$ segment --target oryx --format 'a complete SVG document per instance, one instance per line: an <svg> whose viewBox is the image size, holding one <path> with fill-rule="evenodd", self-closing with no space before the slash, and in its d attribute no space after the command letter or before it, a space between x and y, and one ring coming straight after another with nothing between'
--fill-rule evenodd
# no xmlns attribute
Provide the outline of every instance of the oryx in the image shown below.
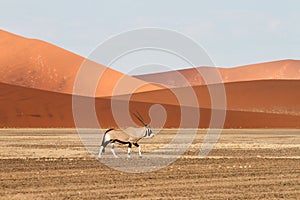
<svg viewBox="0 0 300 200"><path fill-rule="evenodd" d="M140 157L142 156L141 152L141 148L139 144L138 143L141 139L146 138L150 138L154 136L154 134L151 129L149 125L147 125L139 113L135 114L134 115L139 121L143 123L144 127L134 128L136 127L129 127L123 130L117 130L112 128L105 131L100 149L99 151L98 158L101 158L102 153L105 151L105 147L110 143L111 143L111 149L113 156L117 158L119 157L115 154L114 147L114 143L117 142L123 144L128 144L128 148L127 157L130 158L130 153L132 145L138 147Z"/></svg>

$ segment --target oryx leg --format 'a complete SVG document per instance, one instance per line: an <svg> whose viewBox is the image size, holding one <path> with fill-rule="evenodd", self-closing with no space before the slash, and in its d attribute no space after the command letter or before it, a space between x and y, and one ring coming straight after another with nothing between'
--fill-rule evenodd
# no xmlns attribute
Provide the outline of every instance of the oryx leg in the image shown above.
<svg viewBox="0 0 300 200"><path fill-rule="evenodd" d="M130 154L132 145L132 143L129 143L128 146L128 150L127 157L130 158Z"/></svg>
<svg viewBox="0 0 300 200"><path fill-rule="evenodd" d="M142 157L141 150L141 146L137 143L133 143L137 148L138 146L139 156L140 157Z"/></svg>
<svg viewBox="0 0 300 200"><path fill-rule="evenodd" d="M114 147L114 142L112 142L111 145L111 151L115 158L120 158L115 154Z"/></svg>
<svg viewBox="0 0 300 200"><path fill-rule="evenodd" d="M103 142L103 143L100 148L98 156L98 158L101 158L103 152L105 152L105 148L110 142L111 141L107 141Z"/></svg>

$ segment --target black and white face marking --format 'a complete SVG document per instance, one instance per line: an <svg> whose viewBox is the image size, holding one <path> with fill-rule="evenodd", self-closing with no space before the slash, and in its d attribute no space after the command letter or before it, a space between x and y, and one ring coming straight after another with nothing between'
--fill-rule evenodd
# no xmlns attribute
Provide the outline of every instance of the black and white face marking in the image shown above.
<svg viewBox="0 0 300 200"><path fill-rule="evenodd" d="M145 127L146 129L144 137L153 137L154 135L150 127L151 126L146 125Z"/></svg>

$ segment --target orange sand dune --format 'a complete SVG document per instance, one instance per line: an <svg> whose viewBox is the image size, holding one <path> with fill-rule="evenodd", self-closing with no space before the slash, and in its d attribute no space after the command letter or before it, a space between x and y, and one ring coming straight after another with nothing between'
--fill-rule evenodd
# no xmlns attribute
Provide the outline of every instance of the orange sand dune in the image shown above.
<svg viewBox="0 0 300 200"><path fill-rule="evenodd" d="M253 80L276 80L280 79L295 80L300 80L300 60L282 60L280 61L275 61L249 65L232 68L219 68L222 75L224 82L233 82Z"/></svg>
<svg viewBox="0 0 300 200"><path fill-rule="evenodd" d="M194 86L197 85L203 85L207 83L202 77L212 76L216 76L218 70L221 78L209 83L220 83L221 79L224 82L236 82L256 80L276 80L280 79L295 80L300 80L300 61L296 60L281 60L283 61L278 61L255 64L243 66L232 68L224 68L202 67L185 69L176 71L172 71L159 73L142 75L134 76L144 81L158 83L173 87L182 87L190 85Z"/></svg>
<svg viewBox="0 0 300 200"><path fill-rule="evenodd" d="M0 31L0 127L75 127L72 106L72 93L75 79L80 66L84 60L84 58L45 42L37 40L20 37L4 31ZM81 83L76 86L77 90L75 97L81 102L90 102L95 99L90 97L94 88L96 95L95 104L89 108L84 106L79 108L82 112L83 122L79 127L96 128L90 116L90 109L95 108L97 117L96 121L103 127L118 127L113 117L111 100L113 99L113 108L117 108L117 115L121 116L118 122L124 125L132 125L131 120L127 118L122 110L127 104L128 99L130 111L139 111L149 121L147 114L152 105L161 104L166 110L168 118L164 127L180 127L181 110L189 112L188 119L182 127L196 127L207 128L210 122L212 108L210 96L208 89L218 89L222 84L206 85L202 78L191 69L179 71L194 87L190 87L172 72L141 76L137 78L151 77L155 83L164 83L176 87L171 90L163 88L123 74L91 61L87 60L85 71L88 75L81 77ZM229 69L218 69L225 83L227 107L225 124L225 128L300 128L300 98L299 61L288 60L260 64ZM193 119L195 111L200 111L201 119L199 123L195 125ZM200 69L209 77L215 69L207 67ZM190 92L195 92L197 105L192 104ZM94 83L102 72L103 74L98 84L93 88ZM179 102L174 92L182 97ZM150 124L155 127L160 125Z"/></svg>
<svg viewBox="0 0 300 200"><path fill-rule="evenodd" d="M21 86L63 93L72 94L75 79L81 64L86 59L61 48L40 40L24 38L2 30L0 30L0 82ZM128 76L99 64L87 60L84 68L86 72L76 93L80 95L86 95L90 96L93 91L93 85L96 85L96 96L110 96L118 81L122 80L123 87L116 92L116 94L124 94L131 93L132 86L139 85L144 86L137 91L146 91L158 89L159 87L145 83L145 82ZM102 72L103 74L97 88L97 80Z"/></svg>
<svg viewBox="0 0 300 200"><path fill-rule="evenodd" d="M237 111L244 111L264 113L282 114L295 115L300 116L300 95L299 91L300 85L300 80L261 80L259 81L250 81L227 83L224 84L224 88L226 92L226 109ZM188 94L189 87L177 88L170 90L167 89L134 94L130 97L133 101L173 105L177 106L179 105L184 106L206 108L211 109L211 99L213 97L208 90L216 91L223 85L219 84L213 85L193 86L195 96L198 101L198 106L190 102L191 95ZM128 99L127 95L115 97L113 98L121 100ZM216 95L217 100L222 98ZM189 97L184 100L182 97ZM179 98L175 97L179 94ZM183 100L180 100L180 96Z"/></svg>
<svg viewBox="0 0 300 200"><path fill-rule="evenodd" d="M1 113L0 118L0 127L74 127L74 122L72 110L72 95L46 91L5 84L0 84L0 109ZM279 94L263 100L268 94L257 99L256 96L250 98L246 97L240 101L247 101L230 108L237 110L227 110L224 128L300 128L299 104L293 104L300 101L299 96L295 96L295 100L281 98L273 102L272 99L281 95ZM160 97L167 103L160 104L166 109L168 118L164 127L180 127L181 109L183 109L189 113L194 113L195 110L200 111L201 119L197 127L207 128L210 122L211 112L210 108L203 108L173 105L168 103L167 98L175 98L168 95ZM151 106L155 104L157 100L151 92L147 92L133 95L129 105L131 111L139 111L149 123L150 120L147 114ZM108 98L97 98L95 101L95 106L99 123L103 127L116 127L117 125L112 115L111 100ZM239 91L244 91L248 89L255 90L255 88L251 88L251 84L241 85L237 83L228 86L231 93L227 95L229 104L234 104L239 101ZM262 108L269 103L267 110L279 104L281 109L287 110L291 110L295 109L296 114L282 112L280 109L275 112L261 112L260 108L257 110L251 110L253 105L258 105L258 102L262 102ZM85 127L96 128L87 114L83 123L80 127ZM186 122L181 127L193 127L193 115L191 114ZM127 102L120 100L114 100L114 107L121 108L125 106ZM300 82L294 82L286 81L284 89L289 86L299 86ZM130 119L120 117L119 123L131 125ZM147 98L153 98L152 102L140 102L139 100ZM84 101L90 101L92 98L84 97L77 97ZM259 83L255 83L262 88L265 84L272 84L263 82ZM276 85L276 80L271 82ZM151 125L156 128L156 123ZM88 113L82 113L83 116ZM265 88L261 91L262 94Z"/></svg>

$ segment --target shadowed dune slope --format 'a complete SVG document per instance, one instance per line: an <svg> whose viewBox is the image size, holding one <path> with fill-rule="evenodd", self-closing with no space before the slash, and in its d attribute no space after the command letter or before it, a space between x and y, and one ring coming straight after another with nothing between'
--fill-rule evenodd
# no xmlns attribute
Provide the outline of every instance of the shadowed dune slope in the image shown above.
<svg viewBox="0 0 300 200"><path fill-rule="evenodd" d="M225 92L226 109L230 110L266 113L296 115L300 116L300 95L299 91L300 85L300 80L261 80L259 81L251 81L239 82L220 84L196 86L192 86L195 97L198 101L198 104L193 104L190 98L192 97L190 94L191 90L189 87L177 88L170 90L167 89L163 90L153 91L135 94L131 98L132 100L140 102L156 103L185 106L206 108L211 109L211 99L214 98L218 100L222 99L218 91L223 88ZM127 94L126 96L113 97L116 99L123 100L128 98ZM222 107L213 107L217 109L222 109ZM220 105L219 103L214 105Z"/></svg>
<svg viewBox="0 0 300 200"><path fill-rule="evenodd" d="M72 110L72 95L27 88L5 84L0 84L0 113L0 127L74 127L74 122ZM229 104L233 104L238 107L229 106L226 112L225 128L300 128L299 104L293 105L296 101L299 102L299 96L293 96L297 99L291 100L283 98L279 99L280 93L276 96L273 96L274 101L269 98L264 101L263 96L258 99L253 98L249 100L247 95L240 94L235 91L250 91L251 81L248 84L244 85L236 83L232 85L228 86L229 90L234 90L233 94L228 93L227 97ZM161 104L166 110L168 117L164 127L192 127L188 121L180 125L181 109L183 109L189 113L200 112L201 119L197 127L205 128L209 126L211 113L210 108L198 108L194 107L173 105L167 101ZM97 98L95 101L95 106L99 123L103 127L114 127L118 126L112 116L111 99L107 98ZM140 93L131 97L129 108L133 111L138 110L145 118L148 122L151 119L146 115L152 105L156 104L155 94L147 93ZM96 128L95 124L91 123L91 119L88 115L82 117L85 119L81 127ZM116 99L114 101L114 108L123 108L128 102ZM285 81L285 87L292 86L299 88L299 82L295 81ZM262 88L266 84L272 84L267 81L263 81L253 84L258 88ZM118 122L122 124L131 124L130 119L121 117ZM290 114L280 110L273 111L272 106L276 108L277 105L285 110L294 110ZM253 109L251 105L259 105L261 101L261 107L269 112ZM90 101L92 98L84 97L77 97L84 101ZM149 102L143 102L143 98L154 98ZM239 104L235 105L237 101L244 102ZM200 98L204 101L210 101L203 99L205 95ZM167 95L165 98L174 98ZM272 81L273 86L277 81ZM237 99L239 94L242 99ZM156 128L156 123L151 125ZM266 92L262 89L261 93ZM246 106L245 99L248 104Z"/></svg>

